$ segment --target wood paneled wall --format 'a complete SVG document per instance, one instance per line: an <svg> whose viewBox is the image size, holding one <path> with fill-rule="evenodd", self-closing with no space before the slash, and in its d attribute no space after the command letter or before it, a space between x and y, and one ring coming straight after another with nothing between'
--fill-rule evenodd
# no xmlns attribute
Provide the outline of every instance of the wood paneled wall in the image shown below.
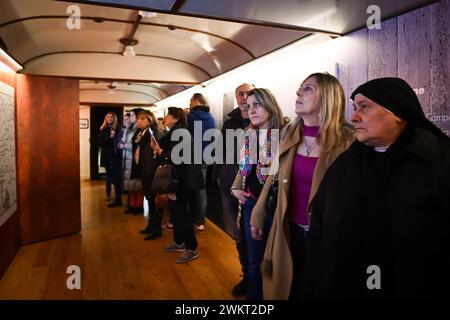
<svg viewBox="0 0 450 320"><path fill-rule="evenodd" d="M14 257L18 250L20 245L19 220L19 216L17 210L0 228L0 278L6 270L10 263ZM10 72L4 71L0 68L0 80L8 85L15 87L15 81L16 77L15 73L11 70ZM17 151L17 145L16 148Z"/></svg>
<svg viewBox="0 0 450 320"><path fill-rule="evenodd" d="M441 1L394 18L382 22L381 29L363 29L346 36L349 40L342 54L338 59L337 77L342 82L347 98L357 86L371 79L380 77L395 76L405 79L413 88L418 90L418 98L428 118L450 136L450 52L449 48L450 34L450 0L441 0ZM347 118L352 114L351 101L348 101L347 110Z"/></svg>
<svg viewBox="0 0 450 320"><path fill-rule="evenodd" d="M80 199L79 150L79 85L77 80L71 80L48 77L17 75L17 117L18 171L20 226L21 243L25 244L62 236L80 231L81 227Z"/></svg>

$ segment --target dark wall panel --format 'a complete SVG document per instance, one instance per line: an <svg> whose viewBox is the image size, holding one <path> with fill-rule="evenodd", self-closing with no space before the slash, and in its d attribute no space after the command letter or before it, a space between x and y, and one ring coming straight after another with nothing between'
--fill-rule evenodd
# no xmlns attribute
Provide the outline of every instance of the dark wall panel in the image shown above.
<svg viewBox="0 0 450 320"><path fill-rule="evenodd" d="M338 79L342 85L345 93L345 97L348 97L360 85L368 80L368 33L367 29L362 29L347 36L347 39L343 56L337 58L338 62L336 73ZM346 101L346 116L348 120L352 113L352 102L347 98Z"/></svg>
<svg viewBox="0 0 450 320"><path fill-rule="evenodd" d="M431 21L430 12L430 7L428 6L409 13L405 15L398 17L398 76L406 80L413 88L424 89L423 93L418 95L419 101L424 109L425 113L429 112L430 100L430 76L431 62L430 64L431 50L430 42L432 36L430 28Z"/></svg>
<svg viewBox="0 0 450 320"><path fill-rule="evenodd" d="M386 21L382 23L382 29L377 29L369 30L368 37L368 60L369 64L368 73L368 79L397 76L398 62L397 40L398 36L397 31L397 19L395 18Z"/></svg>
<svg viewBox="0 0 450 320"><path fill-rule="evenodd" d="M404 79L415 89L426 116L450 137L450 72L450 52L449 48L450 36L450 0L442 0L433 4L382 22L381 29L368 30L367 28L346 35L347 41L344 46L344 51L341 57L334 57L338 62L336 70L337 76L343 87L347 98L347 119L350 119L353 110L349 96L355 88L367 80L380 77L397 76Z"/></svg>
<svg viewBox="0 0 450 320"><path fill-rule="evenodd" d="M79 86L78 81L74 80L35 76L17 75L17 111L18 171L20 192L19 197L21 244L31 243L77 232L81 230L80 198L79 157Z"/></svg>
<svg viewBox="0 0 450 320"><path fill-rule="evenodd" d="M16 211L0 228L0 279L11 262L18 250L20 245L20 237L18 213ZM16 76L14 72L7 72L0 69L0 80L8 85L15 87L15 80Z"/></svg>
<svg viewBox="0 0 450 320"><path fill-rule="evenodd" d="M450 0L446 0L438 3L430 7L431 13L431 23L430 27L432 36L430 40L431 42L431 59L430 84L432 89L430 92L430 101L431 113L428 117L432 116L434 123L450 136L450 15Z"/></svg>

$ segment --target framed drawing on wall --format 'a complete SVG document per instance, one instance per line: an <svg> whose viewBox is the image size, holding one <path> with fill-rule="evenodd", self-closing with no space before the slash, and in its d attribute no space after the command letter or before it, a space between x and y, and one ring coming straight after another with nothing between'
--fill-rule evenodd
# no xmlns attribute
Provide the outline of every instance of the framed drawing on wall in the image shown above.
<svg viewBox="0 0 450 320"><path fill-rule="evenodd" d="M15 111L14 88L0 81L0 226L5 223L8 218L17 210L17 198L16 187L17 183L16 178L16 152L15 143L16 139L15 126Z"/></svg>
<svg viewBox="0 0 450 320"><path fill-rule="evenodd" d="M89 127L89 119L79 119L79 128L82 129L88 129Z"/></svg>

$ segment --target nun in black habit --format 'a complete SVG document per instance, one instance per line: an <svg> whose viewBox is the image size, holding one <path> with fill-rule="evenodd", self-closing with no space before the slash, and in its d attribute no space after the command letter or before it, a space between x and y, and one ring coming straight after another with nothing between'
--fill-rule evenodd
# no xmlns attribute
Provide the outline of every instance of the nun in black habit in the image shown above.
<svg viewBox="0 0 450 320"><path fill-rule="evenodd" d="M358 87L351 95L355 111L351 119L356 128L357 140L334 163L327 172L311 205L311 223L308 238L308 251L303 293L305 298L336 299L445 298L450 287L450 142L449 138L426 118L414 91L404 80L397 78L383 78L372 80Z"/></svg>

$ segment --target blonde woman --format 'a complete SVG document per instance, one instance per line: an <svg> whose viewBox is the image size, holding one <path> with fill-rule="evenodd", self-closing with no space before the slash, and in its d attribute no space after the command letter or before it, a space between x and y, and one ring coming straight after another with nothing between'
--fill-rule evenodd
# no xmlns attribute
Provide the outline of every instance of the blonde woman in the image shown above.
<svg viewBox="0 0 450 320"><path fill-rule="evenodd" d="M345 101L343 89L335 77L325 73L316 73L307 77L303 82L297 92L296 107L295 111L298 117L285 127L281 135L279 155L279 168L278 175L270 176L266 182L253 212L251 222L253 239L261 239L266 236L264 226L268 220L273 219L267 213L266 204L269 191L274 179L278 179L279 187L277 203L261 269L263 274L264 299L295 299L300 298L302 274L304 268L306 249L306 236L309 225L308 207L327 169L340 154L347 149L354 139L354 128L344 120Z"/></svg>
<svg viewBox="0 0 450 320"><path fill-rule="evenodd" d="M270 165L273 159L272 144L278 143L278 135L275 130L280 130L284 123L284 120L282 112L275 98L268 89L256 88L249 91L247 95L247 100L250 122L251 123L248 129L255 129L257 138L252 147L250 137L246 135L239 165L240 169L236 176L235 180L231 189L232 195L240 201L242 208L242 218L239 222L240 228L244 228L244 232L247 244L248 256L247 285L246 298L250 300L262 300L262 281L260 271L260 265L264 251L267 236L262 238L263 241L255 240L251 237L250 224L250 220L253 208L262 190L270 169ZM256 163L252 163L251 159L250 150L257 144ZM262 226L266 231L270 230L271 219L266 219Z"/></svg>

